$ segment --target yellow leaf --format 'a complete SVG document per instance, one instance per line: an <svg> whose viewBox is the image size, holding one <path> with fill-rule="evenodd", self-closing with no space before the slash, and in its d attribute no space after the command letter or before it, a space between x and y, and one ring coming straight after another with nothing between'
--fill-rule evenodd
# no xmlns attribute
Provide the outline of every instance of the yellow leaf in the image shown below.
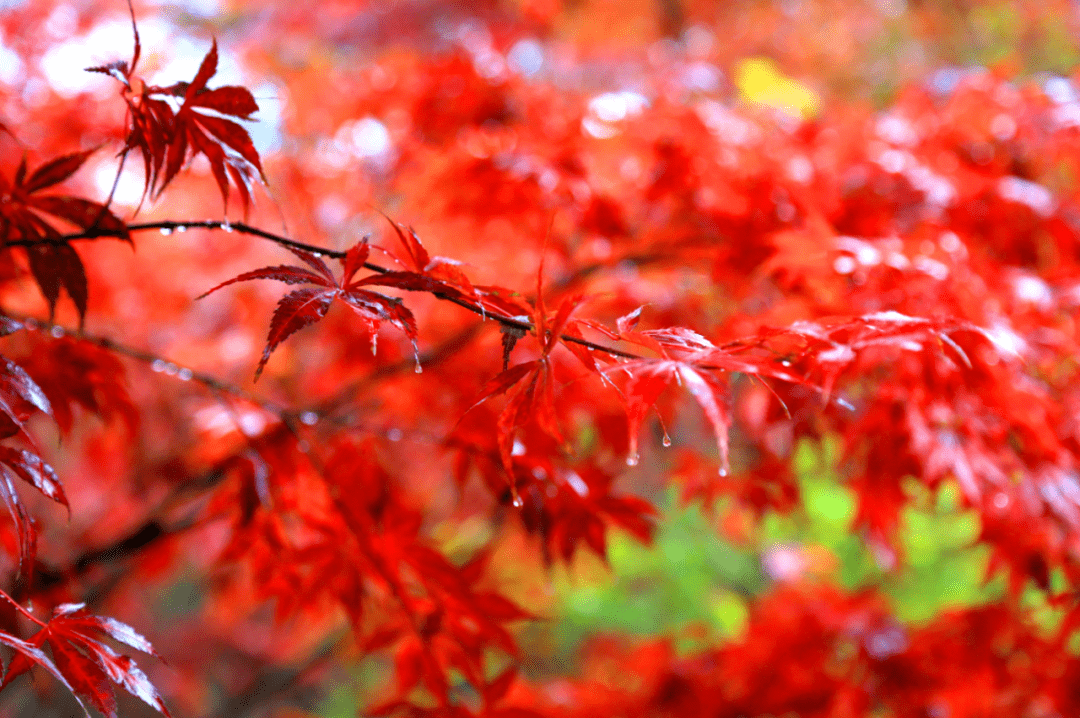
<svg viewBox="0 0 1080 718"><path fill-rule="evenodd" d="M735 84L742 98L749 102L766 105L786 112L801 119L810 119L818 114L820 103L818 96L806 86L782 74L773 60L767 58L753 57L737 61L734 72Z"/></svg>

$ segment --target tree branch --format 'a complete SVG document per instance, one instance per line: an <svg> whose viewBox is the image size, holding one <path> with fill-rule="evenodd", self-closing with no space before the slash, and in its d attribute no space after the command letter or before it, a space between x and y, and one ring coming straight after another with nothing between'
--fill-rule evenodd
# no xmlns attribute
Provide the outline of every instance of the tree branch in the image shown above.
<svg viewBox="0 0 1080 718"><path fill-rule="evenodd" d="M280 235L243 223L234 223L211 220L199 221L174 221L170 220L127 225L127 230L131 232L156 230L168 234L195 229L206 229L240 233L265 239L283 247L310 252L319 256L342 259L346 256L345 252L296 241ZM535 327L532 322L488 311L483 307L435 290L432 295L441 300L453 303L486 319L491 319L505 326L528 332L535 332ZM104 229L95 229L84 232L66 235L48 241L28 240L7 241L5 247L17 246L26 247L44 244L52 244L106 237L120 238L120 232ZM563 334L559 338L564 342L569 342L616 357L627 359L644 359L640 355L581 338ZM393 270L371 262L365 262L363 266L370 271L385 274Z"/></svg>
<svg viewBox="0 0 1080 718"><path fill-rule="evenodd" d="M287 408L256 396L240 387L217 378L209 374L182 366L164 357L120 343L109 337L71 329L56 323L30 316L5 311L0 316L5 316L24 324L27 329L41 330L58 339L65 336L89 343L111 352L148 364L154 370L177 378L182 381L193 381L206 387L214 392L229 395L259 407L282 420L293 415Z"/></svg>

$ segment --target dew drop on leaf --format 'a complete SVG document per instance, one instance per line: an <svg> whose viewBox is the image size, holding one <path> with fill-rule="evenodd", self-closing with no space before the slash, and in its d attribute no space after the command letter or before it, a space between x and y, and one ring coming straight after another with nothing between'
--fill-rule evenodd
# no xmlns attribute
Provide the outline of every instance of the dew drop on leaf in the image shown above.
<svg viewBox="0 0 1080 718"><path fill-rule="evenodd" d="M727 477L729 472L727 467L722 465L719 469L719 475L722 477Z"/></svg>
<svg viewBox="0 0 1080 718"><path fill-rule="evenodd" d="M61 338L65 335L65 331L62 327L58 326L51 327L49 332L52 337L57 339Z"/></svg>
<svg viewBox="0 0 1080 718"><path fill-rule="evenodd" d="M180 233L184 233L188 229L186 225L179 225L177 226L176 227L176 231Z"/></svg>
<svg viewBox="0 0 1080 718"><path fill-rule="evenodd" d="M169 236L173 233L173 229L170 227L161 227L159 231L161 235L165 236Z"/></svg>
<svg viewBox="0 0 1080 718"><path fill-rule="evenodd" d="M164 369L164 373L170 376L173 376L177 374L180 368L175 364L170 362L165 365Z"/></svg>
<svg viewBox="0 0 1080 718"><path fill-rule="evenodd" d="M632 467L638 465L639 461L639 455L635 453L628 456L626 460L626 465Z"/></svg>
<svg viewBox="0 0 1080 718"><path fill-rule="evenodd" d="M190 381L193 377L193 373L191 369L185 368L181 368L178 373L178 378L182 381Z"/></svg>
<svg viewBox="0 0 1080 718"><path fill-rule="evenodd" d="M162 360L158 359L151 362L151 368L153 372L160 373L166 370L166 363Z"/></svg>
<svg viewBox="0 0 1080 718"><path fill-rule="evenodd" d="M234 231L232 226L229 221L225 220L227 221L222 222L220 226L223 231L230 233Z"/></svg>
<svg viewBox="0 0 1080 718"><path fill-rule="evenodd" d="M662 445L665 447L669 447L672 445L672 441L665 429L665 431L662 440Z"/></svg>
<svg viewBox="0 0 1080 718"><path fill-rule="evenodd" d="M316 424L319 418L317 413L313 411L306 411L300 414L300 419L301 423L310 426Z"/></svg>

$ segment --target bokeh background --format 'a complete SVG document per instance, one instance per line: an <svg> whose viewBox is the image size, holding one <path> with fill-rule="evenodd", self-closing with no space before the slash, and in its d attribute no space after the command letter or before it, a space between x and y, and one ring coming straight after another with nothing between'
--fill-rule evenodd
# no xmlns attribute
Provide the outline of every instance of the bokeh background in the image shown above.
<svg viewBox="0 0 1080 718"><path fill-rule="evenodd" d="M1080 59L1080 3L1066 1L803 0L708 2L701 0L321 0L317 3L198 0L184 3L136 3L149 81L164 85L189 76L214 36L223 55L216 83L251 87L262 109L251 133L275 182L253 219L346 247L375 227L371 206L402 213L424 233L475 231L478 244L500 232L498 221L475 228L442 206L426 214L421 188L439 185L439 158L406 146L402 102L459 103L462 114L487 112L483 85L416 87L418 58L465 58L493 87L510 75L571 96L589 96L583 131L596 139L616 136L621 122L652 103L702 103L763 113L780 126L878 112L915 85L946 91L966 77L986 73L1068 96ZM786 514L748 515L721 498L705 507L680 475L680 453L657 451L658 435L623 481L622 490L651 498L663 508L656 540L648 549L617 531L609 541L608 562L582 550L566 565L545 566L523 531L452 515L429 530L449 556L462 558L494 539L493 567L509 595L543 618L522 628L525 676L538 681L604 666L594 659L624 637L668 635L685 652L738 636L745 626L748 604L778 582L806 576L850 588L876 587L889 596L898 619L918 623L951 609L1002 597L1003 581L986 581L988 549L972 546L980 530L978 515L963 509L955 485L933 494L913 480L901 528L902 566L851 531L857 499L837 476L838 440L796 447L794 471L802 503ZM109 79L74 70L125 56L131 31L124 3L49 3L34 17L33 1L5 0L0 11L26 14L25 32L0 35L0 82L10 88L2 115L23 128L21 139L31 148L44 141L24 119L28 110L62 113L70 97L116 92ZM249 317L265 309L265 297L238 309L246 317L223 353L220 337L209 333L193 342L156 334L152 326L122 326L129 339L195 364L217 350L216 368L239 379L249 373L265 330ZM315 683L302 680L281 690L303 690L314 713L331 718L355 715L390 675L388 662L372 659L322 665ZM176 214L216 216L221 208L207 170L197 165L161 203L143 209L147 220ZM208 587L190 576L170 579L155 592L161 617L197 616ZM201 274L183 272L109 301L181 303L206 288ZM680 423L668 428L685 445L709 443L695 413L680 412ZM132 209L140 202L141 176L132 170L122 177L116 201ZM220 246L221 278L255 265L242 252ZM101 134L102 114L72 119L71 136ZM115 167L104 156L91 174L97 191L108 192ZM1026 598L1049 627L1059 618L1034 589ZM179 261L180 250L148 247L142 256L161 262ZM321 175L321 182L289 177L290 167ZM529 287L531 266L506 283ZM315 358L298 357L292 366L318 368ZM469 141L498 143L506 138L476 135ZM423 127L428 137L438 137L444 127ZM190 318L192 328L206 323L206 314ZM99 260L120 251L102 247Z"/></svg>

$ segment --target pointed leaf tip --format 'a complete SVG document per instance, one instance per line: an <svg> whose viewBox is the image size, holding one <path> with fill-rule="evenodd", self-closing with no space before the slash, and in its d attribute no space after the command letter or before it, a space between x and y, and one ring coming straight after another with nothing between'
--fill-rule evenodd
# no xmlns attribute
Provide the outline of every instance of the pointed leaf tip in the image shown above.
<svg viewBox="0 0 1080 718"><path fill-rule="evenodd" d="M25 182L22 188L26 193L32 193L52 186L64 181L76 172L86 160L96 149L61 156L42 165L35 170Z"/></svg>
<svg viewBox="0 0 1080 718"><path fill-rule="evenodd" d="M281 342L300 329L318 321L325 315L338 291L321 288L305 288L291 292L280 300L272 317L266 345L255 374L255 381L259 378L271 354Z"/></svg>
<svg viewBox="0 0 1080 718"><path fill-rule="evenodd" d="M218 59L218 52L216 42L216 38L213 38L211 47L204 58L195 77L191 83L187 88L185 95L185 106L199 93L204 90L207 83L212 76L216 74Z"/></svg>

